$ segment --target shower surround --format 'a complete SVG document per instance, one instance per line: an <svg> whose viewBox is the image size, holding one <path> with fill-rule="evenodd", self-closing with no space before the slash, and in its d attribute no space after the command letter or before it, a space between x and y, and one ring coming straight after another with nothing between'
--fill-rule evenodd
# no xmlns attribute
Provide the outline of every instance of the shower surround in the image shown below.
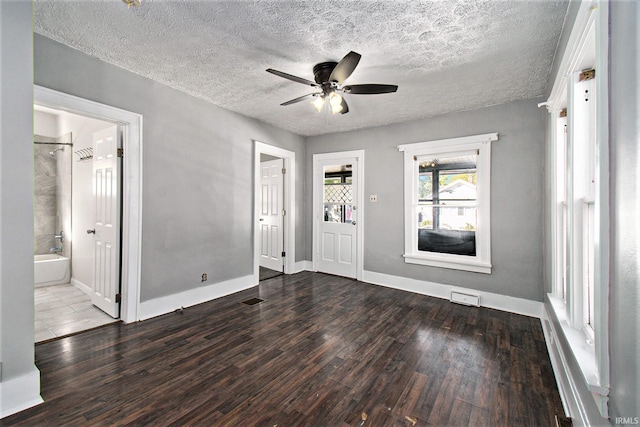
<svg viewBox="0 0 640 427"><path fill-rule="evenodd" d="M66 257L71 257L71 239L65 239L63 243L54 237L63 231L65 236L71 237L71 187L72 135L69 133L56 138L38 135L34 136L34 255L49 254L52 248L59 247L64 248L59 253Z"/></svg>

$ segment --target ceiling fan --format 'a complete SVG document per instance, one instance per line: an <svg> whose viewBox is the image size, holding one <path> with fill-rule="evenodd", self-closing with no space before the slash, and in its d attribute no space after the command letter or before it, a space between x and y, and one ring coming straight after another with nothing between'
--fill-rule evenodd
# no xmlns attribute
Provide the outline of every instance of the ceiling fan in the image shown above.
<svg viewBox="0 0 640 427"><path fill-rule="evenodd" d="M339 113L344 114L350 111L344 98L338 92L353 94L381 94L397 92L398 85L378 84L363 84L343 86L344 81L351 75L360 61L361 55L352 51L338 62L324 62L316 64L313 68L315 82L270 68L265 71L289 80L317 88L319 92L308 94L279 104L283 106L289 105L313 98L312 104L319 113L328 99L331 112L335 114Z"/></svg>

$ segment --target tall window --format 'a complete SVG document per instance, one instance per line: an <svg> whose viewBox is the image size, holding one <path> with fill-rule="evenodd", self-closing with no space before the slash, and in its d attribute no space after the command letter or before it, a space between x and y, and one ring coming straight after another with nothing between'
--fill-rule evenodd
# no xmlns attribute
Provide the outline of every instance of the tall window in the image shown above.
<svg viewBox="0 0 640 427"><path fill-rule="evenodd" d="M595 70L576 72L572 77L570 119L569 123L571 136L570 168L565 173L570 174L571 186L569 190L572 205L569 213L573 239L568 242L573 255L570 285L573 289L573 295L571 311L574 326L582 325L588 337L593 338L594 319L595 257L596 234L598 229L596 222L596 153L597 149L596 142L597 131L596 126L596 99Z"/></svg>
<svg viewBox="0 0 640 427"><path fill-rule="evenodd" d="M547 297L552 339L554 334L569 345L550 346L550 352L557 353L560 360L566 360L571 353L581 373L566 369L566 364L561 364L569 384L582 384L587 387L602 416L606 418L609 394L609 330L608 326L609 246L609 155L606 129L600 129L599 125L608 123L607 71L608 26L606 2L581 1L565 52L559 60L559 68L548 101L544 103L551 114L549 140L549 162L553 172L548 178L552 184L552 196L554 213L551 228L554 261L552 265L553 291ZM578 423L588 425L590 417L576 411Z"/></svg>
<svg viewBox="0 0 640 427"><path fill-rule="evenodd" d="M490 248L490 142L498 139L496 133L474 136L402 145L397 148L405 153L405 262L433 266L487 273L491 273Z"/></svg>

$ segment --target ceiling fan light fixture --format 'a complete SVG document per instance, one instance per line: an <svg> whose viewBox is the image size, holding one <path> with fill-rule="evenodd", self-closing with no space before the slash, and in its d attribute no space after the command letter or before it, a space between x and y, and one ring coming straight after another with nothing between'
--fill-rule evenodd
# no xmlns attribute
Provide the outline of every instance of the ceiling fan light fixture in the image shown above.
<svg viewBox="0 0 640 427"><path fill-rule="evenodd" d="M313 101L311 103L315 109L319 112L321 112L323 107L324 107L325 101L324 96L322 95L317 95Z"/></svg>
<svg viewBox="0 0 640 427"><path fill-rule="evenodd" d="M335 92L331 92L329 96L329 102L331 109L332 114L336 114L341 112L343 110L342 103L342 97Z"/></svg>
<svg viewBox="0 0 640 427"><path fill-rule="evenodd" d="M131 6L138 7L141 5L142 0L122 0L127 6L129 9Z"/></svg>

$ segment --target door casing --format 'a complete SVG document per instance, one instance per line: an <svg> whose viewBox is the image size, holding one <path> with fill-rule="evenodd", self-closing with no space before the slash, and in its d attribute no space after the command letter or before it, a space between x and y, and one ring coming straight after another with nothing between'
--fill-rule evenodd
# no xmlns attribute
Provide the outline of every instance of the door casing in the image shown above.
<svg viewBox="0 0 640 427"><path fill-rule="evenodd" d="M363 232L364 204L365 150L354 150L350 151L316 154L313 155L313 245L312 262L314 271L318 271L320 243L320 225L322 208L323 182L318 179L319 167L319 163L325 160L335 160L337 164L343 163L355 157L358 162L356 185L356 199L355 201L357 208L354 212L357 230L356 233L356 280L362 280L363 274L363 247L364 239Z"/></svg>
<svg viewBox="0 0 640 427"><path fill-rule="evenodd" d="M261 162L261 177L260 190L261 194L259 226L261 230L260 233L260 266L264 267L277 271L282 272L284 263L284 259L281 255L284 245L284 239L283 230L284 226L283 203L283 177L282 170L284 167L284 163L283 159L279 158L278 159Z"/></svg>
<svg viewBox="0 0 640 427"><path fill-rule="evenodd" d="M123 322L128 323L140 320L139 316L141 272L140 262L141 258L142 184L142 154L143 130L142 115L40 86L34 84L34 103L40 105L94 118L121 125L123 132L123 147L124 153L122 169L122 178L125 183L122 196L122 236L121 247L122 255L121 278L121 293L122 297L120 317Z"/></svg>

